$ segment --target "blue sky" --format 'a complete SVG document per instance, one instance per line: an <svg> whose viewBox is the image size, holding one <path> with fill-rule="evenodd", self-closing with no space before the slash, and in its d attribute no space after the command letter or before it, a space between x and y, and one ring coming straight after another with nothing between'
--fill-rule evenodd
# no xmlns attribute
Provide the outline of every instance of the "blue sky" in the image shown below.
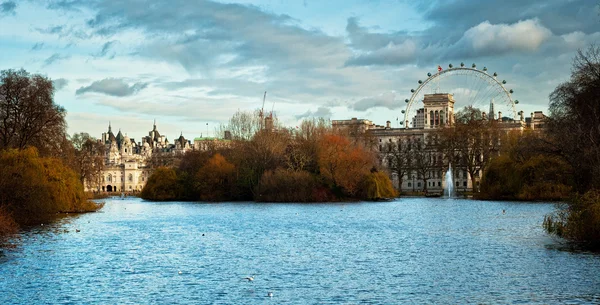
<svg viewBox="0 0 600 305"><path fill-rule="evenodd" d="M381 124L398 117L417 81L440 65L475 62L497 72L515 91L513 97L521 101L518 108L526 113L536 110L547 110L548 96L559 83L568 79L575 50L600 41L600 19L597 0L498 1L449 0L445 1L359 0L333 1L294 0L232 1L185 0L127 1L77 0L0 0L0 69L23 69L46 75L56 81L55 101L66 108L70 133L83 131L99 137L111 120L113 127L137 139L146 134L156 118L159 130L171 140L183 133L188 138L214 133L215 127L227 121L235 111L261 108L263 91L268 91L266 109L272 109L284 124L293 127L306 117L321 116L333 119L366 118Z"/></svg>

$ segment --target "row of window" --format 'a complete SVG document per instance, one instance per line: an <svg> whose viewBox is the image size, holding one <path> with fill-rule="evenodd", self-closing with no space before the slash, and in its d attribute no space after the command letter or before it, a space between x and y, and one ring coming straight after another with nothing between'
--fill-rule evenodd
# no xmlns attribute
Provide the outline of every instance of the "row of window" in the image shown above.
<svg viewBox="0 0 600 305"><path fill-rule="evenodd" d="M428 187L432 187L436 185L436 182L428 182ZM467 181L463 181L463 187L467 188ZM421 187L421 182L417 182L416 187ZM460 183L458 180L456 183L456 187L460 187ZM408 187L412 187L412 183L410 182L408 182L407 185ZM438 187L440 187L442 186L440 181L438 181L437 184Z"/></svg>

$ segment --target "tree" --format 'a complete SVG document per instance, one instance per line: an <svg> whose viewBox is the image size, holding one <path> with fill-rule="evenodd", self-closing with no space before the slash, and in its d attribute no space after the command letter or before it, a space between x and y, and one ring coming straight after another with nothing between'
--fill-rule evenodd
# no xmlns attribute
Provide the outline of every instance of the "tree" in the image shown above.
<svg viewBox="0 0 600 305"><path fill-rule="evenodd" d="M500 134L495 121L484 120L482 116L482 111L471 106L467 106L457 113L454 128L446 128L439 133L441 144L443 148L446 160L456 169L463 169L467 171L470 177L472 187L474 192L478 192L478 180L481 171L483 171L492 157L498 155L500 142Z"/></svg>
<svg viewBox="0 0 600 305"><path fill-rule="evenodd" d="M198 185L197 188L199 192L199 199L206 201L215 201L231 199L231 190L234 183L235 170L235 166L229 162L220 154L217 153L207 160L206 164L197 172L195 179Z"/></svg>
<svg viewBox="0 0 600 305"><path fill-rule="evenodd" d="M64 165L59 159L47 157L40 157L35 148L31 147L23 150L11 149L0 152L0 207L5 207L19 224L34 223L43 220L60 212L71 212L92 211L98 208L95 204L87 200L77 174L72 170Z"/></svg>
<svg viewBox="0 0 600 305"><path fill-rule="evenodd" d="M28 146L35 146L44 155L48 155L62 148L61 144L65 143L66 135L65 129L66 125L64 117L66 113L64 108L55 104L53 100L54 88L51 80L46 77L36 74L32 75L24 70L2 70L0 74L0 149L16 148L22 149Z"/></svg>
<svg viewBox="0 0 600 305"><path fill-rule="evenodd" d="M552 136L557 149L557 153L567 162L571 165L578 174L576 178L576 186L578 191L583 192L591 188L600 188L600 46L592 45L585 50L579 50L574 59L571 77L569 81L561 84L551 93L549 106L550 116L547 120L548 134Z"/></svg>
<svg viewBox="0 0 600 305"><path fill-rule="evenodd" d="M75 170L79 173L80 181L85 184L87 184L88 189L92 189L101 184L102 172L104 168L104 145L88 134L83 132L75 134L70 138L75 152Z"/></svg>
<svg viewBox="0 0 600 305"><path fill-rule="evenodd" d="M335 189L339 188L346 194L350 196L355 196L360 188L360 184L364 175L368 174L375 165L373 154L369 151L360 146L353 145L348 138L338 135L330 134L324 136L319 143L319 147L318 162L321 175L330 182Z"/></svg>
<svg viewBox="0 0 600 305"><path fill-rule="evenodd" d="M434 168L433 155L435 153L430 145L426 142L419 139L413 143L412 152L412 162L413 168L417 175L417 178L423 181L424 186L423 187L425 193L427 194L428 180L432 178L431 173Z"/></svg>
<svg viewBox="0 0 600 305"><path fill-rule="evenodd" d="M387 143L385 156L386 156L388 162L388 166L391 172L396 174L398 178L399 183L398 188L400 189L402 185L404 177L409 175L412 162L412 156L409 151L407 143L403 142L403 141L399 139L397 143Z"/></svg>
<svg viewBox="0 0 600 305"><path fill-rule="evenodd" d="M180 184L176 173L174 169L165 167L158 167L149 178L141 193L141 198L149 200L160 201L176 200L179 199L182 193L182 188Z"/></svg>

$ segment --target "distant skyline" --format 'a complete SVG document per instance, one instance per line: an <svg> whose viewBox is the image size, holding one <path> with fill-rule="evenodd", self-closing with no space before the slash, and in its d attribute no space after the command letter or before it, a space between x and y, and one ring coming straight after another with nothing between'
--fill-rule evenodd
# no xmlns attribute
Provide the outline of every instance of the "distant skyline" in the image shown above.
<svg viewBox="0 0 600 305"><path fill-rule="evenodd" d="M29 73L40 73L55 80L55 102L67 108L68 133L87 132L98 138L111 122L114 133L119 129L138 141L152 129L154 118L160 131L172 142L182 132L188 140L203 135L214 136L214 128L225 122L238 110L253 110L261 107L264 90L268 92L265 107L269 112L271 108L286 126L296 126L304 117L319 116L334 119L365 118L382 125L399 117L412 88L439 65L476 63L498 73L515 91L514 98L520 100L517 110L547 112L548 96L558 84L569 79L572 59L578 49L600 41L600 20L598 2L594 0L498 1L372 0L368 1L254 0L223 1L193 0L120 1L86 0L0 0L0 70L25 68Z"/></svg>

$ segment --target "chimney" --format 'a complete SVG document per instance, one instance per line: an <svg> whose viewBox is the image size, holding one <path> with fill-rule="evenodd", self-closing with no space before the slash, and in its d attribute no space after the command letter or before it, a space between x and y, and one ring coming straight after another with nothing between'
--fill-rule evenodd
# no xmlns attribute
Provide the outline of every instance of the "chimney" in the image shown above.
<svg viewBox="0 0 600 305"><path fill-rule="evenodd" d="M386 121L386 128L391 128L391 123L388 119L388 121Z"/></svg>
<svg viewBox="0 0 600 305"><path fill-rule="evenodd" d="M501 123L502 119L502 113L500 110L498 113L498 119Z"/></svg>

